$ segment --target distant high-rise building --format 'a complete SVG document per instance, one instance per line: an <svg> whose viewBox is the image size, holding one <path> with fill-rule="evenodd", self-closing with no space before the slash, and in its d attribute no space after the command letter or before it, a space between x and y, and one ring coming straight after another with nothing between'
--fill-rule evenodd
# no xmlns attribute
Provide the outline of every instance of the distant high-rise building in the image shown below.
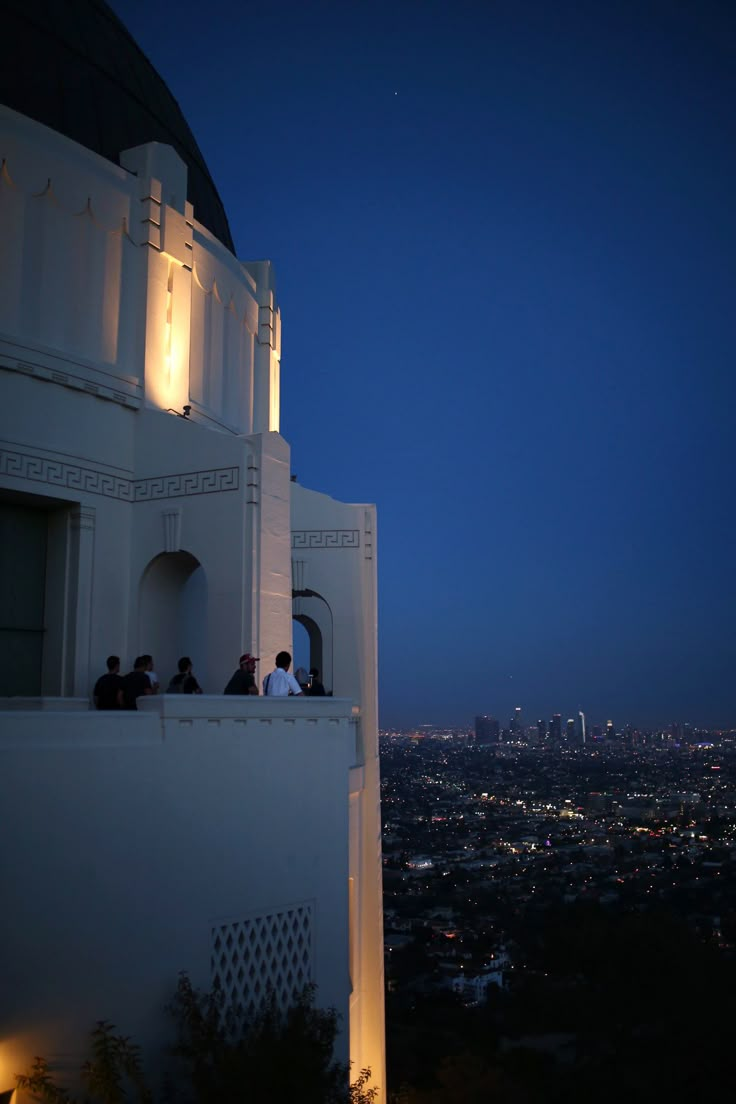
<svg viewBox="0 0 736 1104"><path fill-rule="evenodd" d="M480 715L475 717L475 740L477 744L489 744L498 743L500 738L500 727L497 719L488 715Z"/></svg>
<svg viewBox="0 0 736 1104"><path fill-rule="evenodd" d="M551 741L555 744L559 745L562 739L561 718L561 714L554 714L550 722L549 735Z"/></svg>
<svg viewBox="0 0 736 1104"><path fill-rule="evenodd" d="M613 723L610 719L606 725L606 739L610 741L615 740L616 736L615 728Z"/></svg>
<svg viewBox="0 0 736 1104"><path fill-rule="evenodd" d="M513 715L509 722L509 726L513 739L520 739L523 733L523 729L521 712L521 707L516 707Z"/></svg>
<svg viewBox="0 0 736 1104"><path fill-rule="evenodd" d="M547 726L547 722L540 718L537 722L537 736L539 744L544 744L547 740L547 735L548 731Z"/></svg>
<svg viewBox="0 0 736 1104"><path fill-rule="evenodd" d="M594 742L601 741L602 739L602 730L600 725L593 725L591 731L591 737Z"/></svg>
<svg viewBox="0 0 736 1104"><path fill-rule="evenodd" d="M575 729L576 743L581 746L585 746L586 742L586 724L584 712L579 711L577 716Z"/></svg>
<svg viewBox="0 0 736 1104"><path fill-rule="evenodd" d="M572 745L575 743L576 723L574 718L568 718L566 725L566 741L568 745Z"/></svg>

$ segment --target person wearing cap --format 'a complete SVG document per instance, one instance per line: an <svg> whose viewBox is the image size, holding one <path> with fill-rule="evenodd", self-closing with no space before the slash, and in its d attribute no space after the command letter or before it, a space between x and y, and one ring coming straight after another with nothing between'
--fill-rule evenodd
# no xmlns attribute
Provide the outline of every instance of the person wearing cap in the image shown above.
<svg viewBox="0 0 736 1104"><path fill-rule="evenodd" d="M239 666L230 679L224 690L225 695L258 695L259 692L255 678L255 669L258 658L253 656L249 653L245 653L240 657Z"/></svg>

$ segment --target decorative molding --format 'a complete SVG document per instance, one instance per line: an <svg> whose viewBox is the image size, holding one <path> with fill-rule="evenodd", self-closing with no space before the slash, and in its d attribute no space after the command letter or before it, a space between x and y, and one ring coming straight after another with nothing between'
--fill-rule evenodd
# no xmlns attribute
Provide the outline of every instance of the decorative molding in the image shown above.
<svg viewBox="0 0 736 1104"><path fill-rule="evenodd" d="M259 309L252 297L252 292L250 288L246 289L246 297L239 308L236 298L236 292L226 285L226 278L232 274L225 273L219 285L215 274L209 274L209 287L208 277L203 274L204 265L192 261L193 288L197 288L207 297L211 297L213 301L221 305L225 311L231 311L240 324L244 325L251 336L256 337L258 329L258 313Z"/></svg>
<svg viewBox="0 0 736 1104"><path fill-rule="evenodd" d="M365 520L364 525L364 558L371 561L373 557L373 541L372 518L372 512L369 510L365 510L364 515Z"/></svg>
<svg viewBox="0 0 736 1104"><path fill-rule="evenodd" d="M39 482L79 492L99 495L124 501L133 501L133 481L127 478L113 475L95 468L84 466L29 453L20 452L0 446L0 474L35 482Z"/></svg>
<svg viewBox="0 0 736 1104"><path fill-rule="evenodd" d="M322 529L320 530L312 530L292 531L292 549L309 549L360 548L360 530L330 530Z"/></svg>
<svg viewBox="0 0 736 1104"><path fill-rule="evenodd" d="M254 453L249 453L247 460L247 503L250 505L258 505L259 501L259 492L260 488L259 481L259 471Z"/></svg>
<svg viewBox="0 0 736 1104"><path fill-rule="evenodd" d="M313 979L313 946L314 906L312 901L304 901L272 912L214 924L210 928L210 960L212 985L222 991L228 1003L241 1008L248 1017L255 1015L271 995L280 1009L287 1008Z"/></svg>
<svg viewBox="0 0 736 1104"><path fill-rule="evenodd" d="M213 469L159 476L137 480L113 475L100 469L7 448L0 444L0 474L47 484L83 493L94 494L127 502L141 502L239 490L239 467Z"/></svg>
<svg viewBox="0 0 736 1104"><path fill-rule="evenodd" d="M12 359L0 354L0 369L23 374L36 379L57 384L78 391L83 391L101 399L115 402L136 410L141 407L140 384L135 385L130 392L119 391L112 386L96 382L70 371L62 371L40 364ZM100 373L97 378L102 378Z"/></svg>
<svg viewBox="0 0 736 1104"><path fill-rule="evenodd" d="M303 591L305 588L305 575L306 561L302 560L292 559L292 588L296 591Z"/></svg>
<svg viewBox="0 0 736 1104"><path fill-rule="evenodd" d="M96 510L94 507L84 506L75 508L71 512L71 528L78 531L85 530L94 530L96 522Z"/></svg>
<svg viewBox="0 0 736 1104"><path fill-rule="evenodd" d="M52 178L46 178L46 183L42 187L39 180L40 190L34 192L20 187L13 178L6 158L2 158L0 165L0 183L9 187L28 199L44 201L52 203L56 209L69 216L76 218L89 218L94 225L103 232L112 235L119 235L135 245L128 231L127 218L122 214L110 225L103 222L95 213L92 197L88 196L83 201L81 193L78 202L79 206L66 207L61 204L54 190Z"/></svg>
<svg viewBox="0 0 736 1104"><path fill-rule="evenodd" d="M164 551L168 553L176 552L181 549L181 523L182 513L181 508L175 508L162 511L162 515L164 530Z"/></svg>
<svg viewBox="0 0 736 1104"><path fill-rule="evenodd" d="M133 498L135 502L189 496L227 491L238 490L239 484L239 467L229 467L155 477L133 481Z"/></svg>
<svg viewBox="0 0 736 1104"><path fill-rule="evenodd" d="M307 562L302 559L292 559L292 616L296 617L301 615L303 611L302 606L302 595L306 588L305 583L305 579Z"/></svg>

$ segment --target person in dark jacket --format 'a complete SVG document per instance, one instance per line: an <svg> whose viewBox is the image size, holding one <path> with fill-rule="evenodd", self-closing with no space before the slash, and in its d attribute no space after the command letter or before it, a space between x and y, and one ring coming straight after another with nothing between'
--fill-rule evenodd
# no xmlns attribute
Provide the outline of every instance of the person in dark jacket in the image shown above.
<svg viewBox="0 0 736 1104"><path fill-rule="evenodd" d="M258 658L246 653L240 657L239 666L230 679L224 690L225 695L258 695L259 692L255 678L255 669Z"/></svg>
<svg viewBox="0 0 736 1104"><path fill-rule="evenodd" d="M178 674L172 677L167 688L166 693L202 694L202 690L192 672L192 661L190 657L184 656L178 662Z"/></svg>
<svg viewBox="0 0 736 1104"><path fill-rule="evenodd" d="M122 683L123 694L124 698L123 707L128 710L137 710L137 699L142 696L150 695L153 693L146 669L147 665L145 658L140 656L135 659L134 669L123 678Z"/></svg>

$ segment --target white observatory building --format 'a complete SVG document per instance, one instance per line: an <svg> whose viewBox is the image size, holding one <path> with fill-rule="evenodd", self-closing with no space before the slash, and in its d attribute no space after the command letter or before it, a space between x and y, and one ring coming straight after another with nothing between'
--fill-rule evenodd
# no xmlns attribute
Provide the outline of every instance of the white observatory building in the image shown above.
<svg viewBox="0 0 736 1104"><path fill-rule="evenodd" d="M0 1095L39 1053L64 1075L77 1068L94 1022L107 1019L153 1054L168 1027L163 1010L183 969L200 988L219 982L227 994L254 1008L269 984L285 1002L309 982L317 983L317 1003L342 1015L339 1058L369 1068L385 1100L380 826L377 721L375 507L345 504L291 482L289 445L279 434L280 315L271 263L237 259L222 204L189 128L169 90L103 0L9 0L2 17L4 63L0 70L0 487L0 873L3 897L0 943ZM329 696L292 698L234 697L221 694L243 651L260 656L259 682L281 649L291 650L293 620L303 624ZM151 653L164 687L182 655L191 655L203 695L160 695L140 700L138 712L96 712L89 696L109 654L121 655L125 672L140 653Z"/></svg>

